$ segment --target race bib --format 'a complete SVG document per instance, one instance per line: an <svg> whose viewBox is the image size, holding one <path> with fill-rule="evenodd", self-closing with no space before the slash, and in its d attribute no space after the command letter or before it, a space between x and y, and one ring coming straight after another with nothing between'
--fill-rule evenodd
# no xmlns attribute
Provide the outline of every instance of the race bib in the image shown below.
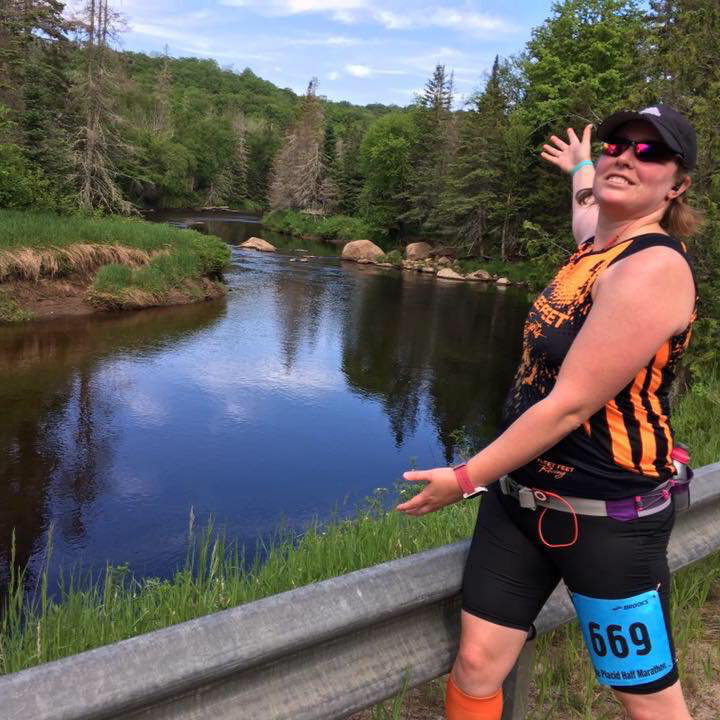
<svg viewBox="0 0 720 720"><path fill-rule="evenodd" d="M628 686L652 682L670 672L674 665L668 633L658 593L654 590L623 599L597 599L570 592L598 681L603 685Z"/></svg>

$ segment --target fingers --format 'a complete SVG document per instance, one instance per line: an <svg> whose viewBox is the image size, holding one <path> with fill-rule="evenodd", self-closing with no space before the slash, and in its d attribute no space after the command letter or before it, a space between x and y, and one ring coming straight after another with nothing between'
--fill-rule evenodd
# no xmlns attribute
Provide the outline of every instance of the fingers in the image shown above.
<svg viewBox="0 0 720 720"><path fill-rule="evenodd" d="M543 145L544 152L554 156L558 156L562 154L562 150L547 144Z"/></svg>
<svg viewBox="0 0 720 720"><path fill-rule="evenodd" d="M424 471L407 471L403 473L403 480L410 482L422 482L428 480L428 472Z"/></svg>
<svg viewBox="0 0 720 720"><path fill-rule="evenodd" d="M420 516L432 512L435 508L428 502L419 495L411 500L396 507L396 510L410 516Z"/></svg>
<svg viewBox="0 0 720 720"><path fill-rule="evenodd" d="M550 140L561 150L563 150L567 148L568 144L556 135L551 135Z"/></svg>
<svg viewBox="0 0 720 720"><path fill-rule="evenodd" d="M541 152L540 155L541 158L550 163L557 165L561 165L561 158L557 156L552 155L546 152Z"/></svg>
<svg viewBox="0 0 720 720"><path fill-rule="evenodd" d="M583 144L590 145L591 135L593 127L592 123L588 123L583 130L582 141Z"/></svg>
<svg viewBox="0 0 720 720"><path fill-rule="evenodd" d="M426 504L426 497L424 492L421 492L410 500L404 503L402 503L396 506L396 510L409 515L414 515L423 514L421 511Z"/></svg>
<svg viewBox="0 0 720 720"><path fill-rule="evenodd" d="M578 143L579 141L574 129L572 128L568 128L567 130L569 141L570 139L570 144Z"/></svg>

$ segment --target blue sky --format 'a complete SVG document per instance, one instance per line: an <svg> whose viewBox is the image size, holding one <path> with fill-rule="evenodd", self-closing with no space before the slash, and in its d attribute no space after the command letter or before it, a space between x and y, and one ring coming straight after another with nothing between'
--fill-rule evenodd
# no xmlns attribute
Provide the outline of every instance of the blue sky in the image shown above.
<svg viewBox="0 0 720 720"><path fill-rule="evenodd" d="M128 29L122 36L122 46L131 51L162 52L166 44L171 57L190 56L214 58L220 65L240 71L246 67L275 84L302 93L313 75L319 78L319 93L333 100L345 100L360 104L375 102L408 105L439 61L455 72L456 89L461 100L481 85L496 53L506 57L522 50L532 30L550 14L551 0L446 0L439 2L388 0L191 0L183 3L170 0L114 0L114 7L125 15Z"/></svg>

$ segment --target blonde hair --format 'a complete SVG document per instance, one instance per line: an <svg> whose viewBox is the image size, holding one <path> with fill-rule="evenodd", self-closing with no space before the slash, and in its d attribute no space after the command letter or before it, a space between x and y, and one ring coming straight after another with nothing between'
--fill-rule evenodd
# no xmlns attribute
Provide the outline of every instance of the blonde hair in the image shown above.
<svg viewBox="0 0 720 720"><path fill-rule="evenodd" d="M702 211L689 205L686 191L671 200L660 222L661 226L671 235L680 239L686 239L697 233L704 221L704 216ZM594 198L592 188L583 188L576 193L575 198L579 205L588 205ZM675 179L678 184L682 183L687 175L683 167L679 167Z"/></svg>

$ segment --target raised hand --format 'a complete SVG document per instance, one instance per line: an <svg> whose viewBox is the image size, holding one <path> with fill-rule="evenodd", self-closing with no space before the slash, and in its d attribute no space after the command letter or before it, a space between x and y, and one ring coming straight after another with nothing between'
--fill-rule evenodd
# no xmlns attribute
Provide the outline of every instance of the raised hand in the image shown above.
<svg viewBox="0 0 720 720"><path fill-rule="evenodd" d="M591 142L592 124L587 124L584 129L580 140L572 128L568 128L568 143L553 134L550 138L552 144L544 144L540 155L543 159L568 173L579 163L585 160L591 160Z"/></svg>
<svg viewBox="0 0 720 720"><path fill-rule="evenodd" d="M409 515L418 516L432 512L461 499L462 494L452 468L446 467L420 471L408 471L403 474L403 480L410 482L422 482L427 483L423 490L409 501L399 504L396 509Z"/></svg>

